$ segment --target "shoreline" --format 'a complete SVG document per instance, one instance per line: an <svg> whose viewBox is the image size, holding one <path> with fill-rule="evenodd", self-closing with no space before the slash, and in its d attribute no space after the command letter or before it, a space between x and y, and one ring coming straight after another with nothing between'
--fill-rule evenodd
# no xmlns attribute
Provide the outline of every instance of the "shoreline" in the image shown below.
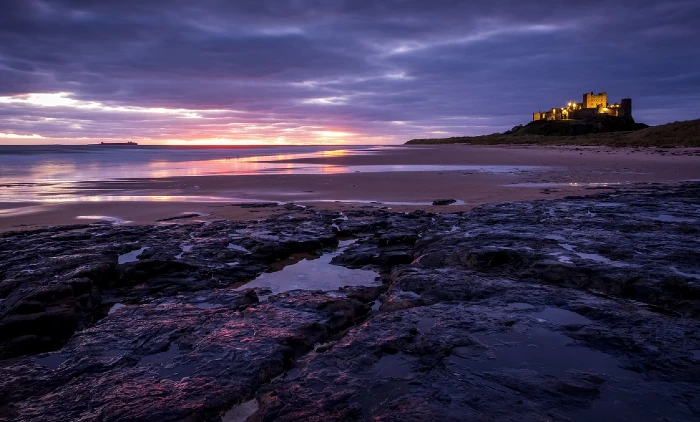
<svg viewBox="0 0 700 422"><path fill-rule="evenodd" d="M278 164L314 164L326 169L329 174L273 174L185 176L72 183L50 191L45 201L0 202L0 231L21 230L49 225L85 223L77 216L105 216L140 224L145 224L187 213L209 214L203 220L227 219L238 220L265 218L284 208L244 208L235 204L265 202L295 203L328 210L346 210L385 207L397 212L405 212L419 209L431 212L452 212L468 210L480 205L551 198L597 193L604 189L650 183L673 183L700 179L700 148L678 149L671 152L640 148L504 146L439 145L435 146L404 146L388 149L376 154L338 155L269 160ZM471 166L469 170L391 171L437 165L448 166ZM437 199L454 199L465 205L437 206L426 205ZM516 170L528 166L535 166L527 171ZM387 171L358 171L379 168Z"/></svg>

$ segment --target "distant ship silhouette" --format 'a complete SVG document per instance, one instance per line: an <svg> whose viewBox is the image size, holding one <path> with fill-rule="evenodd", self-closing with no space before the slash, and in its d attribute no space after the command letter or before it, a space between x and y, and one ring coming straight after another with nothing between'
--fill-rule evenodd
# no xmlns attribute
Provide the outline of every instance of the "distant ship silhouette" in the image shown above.
<svg viewBox="0 0 700 422"><path fill-rule="evenodd" d="M99 144L97 145L108 146L136 146L139 144L131 141L128 142L102 142Z"/></svg>

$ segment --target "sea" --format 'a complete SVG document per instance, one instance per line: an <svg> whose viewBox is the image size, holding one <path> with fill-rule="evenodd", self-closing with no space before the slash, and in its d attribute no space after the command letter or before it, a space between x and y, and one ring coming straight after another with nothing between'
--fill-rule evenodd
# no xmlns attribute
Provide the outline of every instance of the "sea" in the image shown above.
<svg viewBox="0 0 700 422"><path fill-rule="evenodd" d="M136 179L187 176L222 175L281 174L314 174L329 170L319 165L281 163L287 160L320 157L375 153L389 147L367 146L345 146L341 147L323 146L190 147L186 146L114 146L93 145L73 146L60 145L54 146L0 146L0 183L19 183L75 181L96 181L120 179Z"/></svg>
<svg viewBox="0 0 700 422"><path fill-rule="evenodd" d="M452 171L509 172L531 170L526 166L421 165L390 164L382 165L350 165L333 162L333 158L354 155L380 154L392 149L407 148L400 146L243 146L229 147L207 146L116 146L94 145L69 146L63 145L0 146L0 203L104 201L136 201L154 197L157 193L151 192L143 196L125 195L123 190L111 193L105 188L99 189L99 193L91 194L89 186L110 181L119 181L136 184L140 181L178 177L227 175L324 174L375 172L429 171ZM180 200L205 202L230 201L232 198L218 198L195 195L191 197L179 197Z"/></svg>
<svg viewBox="0 0 700 422"><path fill-rule="evenodd" d="M5 146L0 145L0 202L35 202L58 201L66 196L60 194L81 183L121 180L137 180L187 176L340 173L349 171L346 167L323 164L292 163L287 161L308 158L378 153L389 147L375 146L251 146L221 147L157 146L53 145Z"/></svg>

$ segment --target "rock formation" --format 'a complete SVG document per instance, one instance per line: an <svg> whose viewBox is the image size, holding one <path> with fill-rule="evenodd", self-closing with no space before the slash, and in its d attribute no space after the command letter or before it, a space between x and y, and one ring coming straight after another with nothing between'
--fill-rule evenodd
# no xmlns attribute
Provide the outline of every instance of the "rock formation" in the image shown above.
<svg viewBox="0 0 700 422"><path fill-rule="evenodd" d="M0 234L0 421L179 421L183 420L322 421L593 420L698 420L700 408L700 184L628 188L611 194L484 206L467 213L433 215L423 212L399 214L371 207L343 214L290 206L287 212L264 221L230 222L167 221L151 226L91 224ZM333 259L334 264L377 271L382 284L327 290L294 290L275 294L260 288L246 288L246 282L291 256L314 256L335 248L339 239L357 239Z"/></svg>

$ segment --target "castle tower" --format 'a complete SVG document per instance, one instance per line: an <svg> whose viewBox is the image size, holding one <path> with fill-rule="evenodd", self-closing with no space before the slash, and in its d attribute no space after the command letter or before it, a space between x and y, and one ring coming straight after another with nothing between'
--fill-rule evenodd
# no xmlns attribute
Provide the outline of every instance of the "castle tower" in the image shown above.
<svg viewBox="0 0 700 422"><path fill-rule="evenodd" d="M598 94L594 94L593 92L583 94L583 108L593 109L597 109L599 105L603 107L607 107L607 93L603 92Z"/></svg>
<svg viewBox="0 0 700 422"><path fill-rule="evenodd" d="M619 114L620 116L631 117L632 115L632 99L628 98L623 98L621 101L620 109Z"/></svg>

